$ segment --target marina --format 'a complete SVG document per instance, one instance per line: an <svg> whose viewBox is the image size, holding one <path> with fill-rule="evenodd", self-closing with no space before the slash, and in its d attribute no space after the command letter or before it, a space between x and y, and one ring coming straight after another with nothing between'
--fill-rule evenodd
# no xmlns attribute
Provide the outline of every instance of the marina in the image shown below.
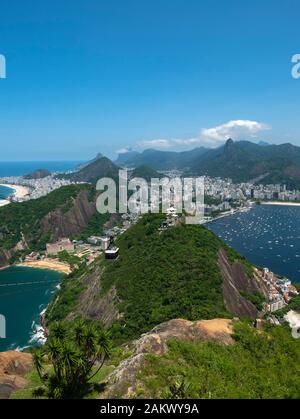
<svg viewBox="0 0 300 419"><path fill-rule="evenodd" d="M296 283L300 283L300 208L297 206L286 206L256 205L249 211L235 214L229 217L221 218L212 221L206 225L210 229L229 245L239 252L255 265L262 267L266 267L280 275L287 277Z"/></svg>

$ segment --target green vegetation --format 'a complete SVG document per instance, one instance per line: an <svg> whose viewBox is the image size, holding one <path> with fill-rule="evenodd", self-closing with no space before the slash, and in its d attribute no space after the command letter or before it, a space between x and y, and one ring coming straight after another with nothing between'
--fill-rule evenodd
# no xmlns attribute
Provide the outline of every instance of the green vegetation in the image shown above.
<svg viewBox="0 0 300 419"><path fill-rule="evenodd" d="M233 264L236 262L239 262L243 264L245 268L245 271L247 275L249 278L253 277L253 266L245 257L240 254L234 249L225 244L223 245L226 250L227 256L230 263Z"/></svg>
<svg viewBox="0 0 300 419"><path fill-rule="evenodd" d="M285 183L289 189L298 189L300 184L300 148L289 144L262 146L246 141L233 142L232 140L228 140L224 146L218 149L212 150L195 159L191 163L189 167L197 173L204 174L215 177L231 178L234 182L241 182L256 178L260 176L264 176L259 182L267 184Z"/></svg>
<svg viewBox="0 0 300 419"><path fill-rule="evenodd" d="M46 398L44 390L42 391L38 390L42 387L43 383L36 369L32 369L25 377L28 381L29 383L26 387L16 391L9 397L12 399L30 399L39 397L40 398Z"/></svg>
<svg viewBox="0 0 300 419"><path fill-rule="evenodd" d="M103 228L104 224L108 222L110 220L111 216L109 213L103 214L96 212L91 218L86 228L79 234L74 237L78 240L87 240L88 237L95 235L95 236L99 236L103 234Z"/></svg>
<svg viewBox="0 0 300 419"><path fill-rule="evenodd" d="M255 291L251 293L240 290L240 294L249 301L252 302L259 312L260 311L261 311L265 302L265 299L262 294L257 291Z"/></svg>
<svg viewBox="0 0 300 419"><path fill-rule="evenodd" d="M211 232L204 227L187 225L172 228L161 233L157 230L163 218L159 215L146 215L139 223L131 228L118 239L117 243L120 248L120 256L118 260L112 263L107 261L104 262L106 268L101 279L103 295L114 285L118 295L121 300L119 311L124 314L123 319L113 324L112 335L117 341L124 341L137 337L142 333L148 331L157 324L173 318L184 318L192 320L231 316L226 311L223 301L222 286L223 279L217 261L217 251L225 245Z"/></svg>
<svg viewBox="0 0 300 419"><path fill-rule="evenodd" d="M0 261L2 256L6 259L5 251L11 251L10 263L13 263L33 251L44 252L46 247L46 244L53 241L53 237L58 217L53 216L53 222L47 221L47 216L52 213L56 214L60 212L62 216L73 208L74 201L83 190L86 194L89 202L96 202L97 192L94 186L87 184L80 184L63 187L58 189L46 196L38 199L20 203L13 203L8 206L0 208ZM77 233L70 233L70 239L76 239L85 240L92 235L102 235L104 224L110 220L110 214L100 214L96 212L87 222L86 227L76 225ZM59 257L72 265L79 263L79 261L64 254ZM14 250L15 246L22 240L27 243L23 250ZM74 227L70 220L70 231L74 231Z"/></svg>
<svg viewBox="0 0 300 419"><path fill-rule="evenodd" d="M300 312L300 295L296 296L294 296L287 306L284 309L276 311L276 317L279 318L283 318L290 310L294 310L295 311ZM300 291L300 285L296 284L294 284L298 291L299 293Z"/></svg>
<svg viewBox="0 0 300 419"><path fill-rule="evenodd" d="M204 198L204 203L207 205L217 205L221 204L221 200L217 198L210 195L205 195Z"/></svg>
<svg viewBox="0 0 300 419"><path fill-rule="evenodd" d="M151 178L158 178L158 179L162 177L158 172L150 167L145 165L141 165L134 169L131 176L132 178L137 177L143 178L144 179L148 182L152 181L151 180Z"/></svg>
<svg viewBox="0 0 300 419"><path fill-rule="evenodd" d="M40 225L43 218L53 210L62 209L65 213L70 209L74 200L82 190L87 190L91 192L92 187L90 185L82 184L80 185L70 185L56 190L44 197L34 200L27 201L22 203L13 203L8 206L0 208L0 248L8 250L12 249L24 236L30 245L29 251L40 251L45 249L46 243L51 239L51 231L45 229Z"/></svg>
<svg viewBox="0 0 300 419"><path fill-rule="evenodd" d="M114 286L117 292L117 299L113 302L122 316L119 320L114 322L111 329L112 337L116 343L122 343L138 337L160 323L175 318L184 318L189 320L208 319L219 317L231 317L224 306L223 291L223 277L218 264L218 251L223 248L227 252L230 263L238 262L244 265L246 273L252 275L252 266L240 255L228 247L210 231L203 226L182 225L160 232L159 227L165 216L148 214L118 238L116 243L120 250L119 259L113 262L105 260L101 257L87 268L84 264L77 270L73 272L70 277L63 280L59 291L47 311L46 318L49 323L66 318L69 314L76 315L76 306L89 281L89 277L99 278L101 282L101 292L97 298L104 298ZM251 296L253 302L258 304L258 296Z"/></svg>
<svg viewBox="0 0 300 419"><path fill-rule="evenodd" d="M172 340L168 342L169 350L165 355L160 357L153 355L147 357L147 364L139 376L145 387L143 396L154 398L221 398L225 399L238 398L264 399L273 398L300 398L300 349L299 342L291 336L290 331L280 327L270 327L267 332L260 334L252 327L246 324L238 323L235 328L235 344L227 346L211 342L195 343Z"/></svg>
<svg viewBox="0 0 300 419"><path fill-rule="evenodd" d="M91 183L96 184L97 181L103 177L110 177L116 179L118 178L118 172L119 168L111 161L107 157L100 156L100 157L86 165L78 171L73 173L57 175L58 178L68 179L74 182L87 182Z"/></svg>
<svg viewBox="0 0 300 419"><path fill-rule="evenodd" d="M145 150L141 153L133 151L128 151L130 152L120 154L117 162L120 166L135 167L145 165L154 169L163 171L175 169L184 169L190 166L191 162L198 157L205 153L205 152L209 150L203 147L199 147L192 150L180 152L169 151L165 151L150 149Z"/></svg>
<svg viewBox="0 0 300 419"><path fill-rule="evenodd" d="M111 350L111 343L108 333L102 329L100 325L92 322L88 324L81 320L77 320L74 324L58 323L51 324L50 335L46 344L43 348L38 348L33 351L33 359L36 370L43 386L35 391L35 394L49 398L61 399L64 398L81 398L92 390L90 382L93 378L97 376L104 365L105 360L110 356Z"/></svg>
<svg viewBox="0 0 300 419"><path fill-rule="evenodd" d="M68 263L73 269L76 265L77 266L79 267L82 262L81 258L73 254L71 254L65 250L63 251L58 253L57 257L61 262L65 262Z"/></svg>
<svg viewBox="0 0 300 419"><path fill-rule="evenodd" d="M78 300L81 294L84 290L85 286L82 281L82 276L87 273L87 266L84 261L77 270L76 268L69 276L63 278L60 285L60 289L57 293L52 301L48 307L46 313L46 319L48 323L59 320L65 319L67 316L69 314L75 310Z"/></svg>
<svg viewBox="0 0 300 419"><path fill-rule="evenodd" d="M286 184L289 189L300 189L300 148L291 144L271 145L263 146L247 141L236 141L228 140L225 145L214 149L197 148L186 152L174 152L154 150L146 150L141 153L133 153L131 152L123 154L119 157L119 163L136 167L140 165L146 165L158 170L183 169L188 174L208 175L214 177L230 178L236 183L250 180L262 176L260 182L266 184L277 183Z"/></svg>

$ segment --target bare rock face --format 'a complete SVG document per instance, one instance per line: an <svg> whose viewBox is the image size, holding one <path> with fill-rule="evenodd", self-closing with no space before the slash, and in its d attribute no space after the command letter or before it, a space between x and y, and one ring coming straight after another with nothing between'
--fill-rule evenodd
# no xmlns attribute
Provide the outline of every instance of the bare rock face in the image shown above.
<svg viewBox="0 0 300 419"><path fill-rule="evenodd" d="M52 231L52 241L57 240L62 237L69 237L80 233L88 224L91 218L96 212L96 207L95 202L89 202L89 193L83 189L74 200L68 211L64 209L58 209L45 216L41 221L42 232Z"/></svg>
<svg viewBox="0 0 300 419"><path fill-rule="evenodd" d="M89 192L86 190L82 190L68 205L68 203L62 208L58 208L44 216L40 221L39 231L40 235L50 233L51 239L53 242L63 237L71 237L80 233L86 228L91 218L96 212L96 203L90 201ZM13 249L6 250L0 247L0 268L8 265L11 258L16 252L28 248L30 245L32 238L28 237L25 238L22 233L22 238ZM9 235L9 231L5 231L5 233L0 232L0 240L2 236ZM40 238L34 238L37 240Z"/></svg>
<svg viewBox="0 0 300 419"><path fill-rule="evenodd" d="M163 355L168 350L167 345L168 339L175 338L179 340L195 342L206 341L214 341L226 345L232 344L233 340L232 336L233 330L233 325L232 320L226 319L219 319L198 321L194 322L181 319L176 319L161 324L157 326L150 332L143 335L140 339L135 341L125 349L133 351L132 355L121 363L109 376L107 380L107 390L101 394L101 398L129 398L136 390L139 385L137 375L140 370L145 364L145 354Z"/></svg>
<svg viewBox="0 0 300 419"><path fill-rule="evenodd" d="M4 267L8 266L10 258L11 258L12 254L12 252L2 248L0 250L0 268L4 268Z"/></svg>
<svg viewBox="0 0 300 419"><path fill-rule="evenodd" d="M24 376L32 369L32 354L24 353L16 351L9 351L7 352L0 352L0 399L8 399L13 391L23 388L27 385L27 380Z"/></svg>
<svg viewBox="0 0 300 419"><path fill-rule="evenodd" d="M122 315L119 312L117 306L120 301L117 295L116 287L112 287L105 295L101 296L101 276L103 272L103 268L101 266L97 266L92 272L88 272L84 277L81 284L84 286L84 290L81 294L77 305L75 311L70 313L67 318L69 320L74 320L78 315L87 319L100 320L106 328L110 327L114 321L120 319Z"/></svg>
<svg viewBox="0 0 300 419"><path fill-rule="evenodd" d="M246 316L254 318L258 316L259 312L252 302L249 301L240 294L241 290L248 293L259 292L264 295L262 287L253 272L253 276L251 279L246 275L245 268L241 263L237 262L231 265L228 260L226 252L223 250L219 250L218 261L223 277L223 296L225 305L228 311L240 317L244 317Z"/></svg>
<svg viewBox="0 0 300 419"><path fill-rule="evenodd" d="M9 265L9 261L12 256L13 256L15 252L25 250L28 246L25 239L23 235L22 234L22 239L18 242L14 248L10 250L7 250L3 248L0 248L0 268L2 268Z"/></svg>

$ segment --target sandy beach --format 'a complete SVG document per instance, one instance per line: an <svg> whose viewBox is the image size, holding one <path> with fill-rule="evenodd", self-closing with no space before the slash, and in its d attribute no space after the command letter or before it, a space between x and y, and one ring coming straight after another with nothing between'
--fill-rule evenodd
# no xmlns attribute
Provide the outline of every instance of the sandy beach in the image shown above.
<svg viewBox="0 0 300 419"><path fill-rule="evenodd" d="M25 196L29 195L29 188L25 187L26 186L7 184L0 184L0 186L8 187L14 190L14 191L12 194L15 198L20 199L24 198ZM0 207L3 206L7 205L11 202L8 200L0 200Z"/></svg>
<svg viewBox="0 0 300 419"><path fill-rule="evenodd" d="M0 207L7 205L11 202L7 200L0 200Z"/></svg>
<svg viewBox="0 0 300 419"><path fill-rule="evenodd" d="M42 269L46 269L53 270L59 272L66 273L64 274L69 274L71 273L71 269L69 265L65 263L61 262L57 260L50 259L46 259L34 261L24 262L18 264L15 266L29 267Z"/></svg>
<svg viewBox="0 0 300 419"><path fill-rule="evenodd" d="M300 206L300 204L299 202L285 201L271 201L269 202L261 202L261 205L272 205L289 206Z"/></svg>

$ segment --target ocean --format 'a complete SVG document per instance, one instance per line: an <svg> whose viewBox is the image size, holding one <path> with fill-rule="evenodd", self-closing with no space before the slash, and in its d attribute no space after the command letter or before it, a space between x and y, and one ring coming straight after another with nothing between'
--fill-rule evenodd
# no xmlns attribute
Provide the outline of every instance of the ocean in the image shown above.
<svg viewBox="0 0 300 419"><path fill-rule="evenodd" d="M0 339L0 351L11 349L22 348L35 344L41 337L41 332L39 328L40 318L40 314L49 303L60 281L61 274L52 271L21 267L11 267L4 270L0 270L0 314L6 317L6 339ZM33 162L0 162L0 177L17 176L22 176L40 168L45 168L52 172L63 172L75 169L82 162L78 161L60 161L54 162L37 161ZM0 201L7 198L14 192L11 188L0 186Z"/></svg>
<svg viewBox="0 0 300 419"><path fill-rule="evenodd" d="M23 267L11 267L0 271L0 313L6 318L6 338L0 340L0 351L22 348L36 344L41 339L40 320L40 313L44 310L51 300L56 290L61 278L61 274L53 271Z"/></svg>
<svg viewBox="0 0 300 419"><path fill-rule="evenodd" d="M11 188L6 186L1 186L0 184L0 201L3 200L7 199L13 192L14 194L14 189Z"/></svg>
<svg viewBox="0 0 300 419"><path fill-rule="evenodd" d="M290 279L296 283L300 283L300 206L257 205L248 212L240 213L230 216L218 219L207 224L207 227L232 247L254 264L261 267L266 267L275 272Z"/></svg>
<svg viewBox="0 0 300 419"><path fill-rule="evenodd" d="M26 175L38 169L47 169L51 172L64 172L68 171L73 170L83 162L81 161L28 161L20 162L22 161L8 162L0 162L0 177L15 176L21 176Z"/></svg>

